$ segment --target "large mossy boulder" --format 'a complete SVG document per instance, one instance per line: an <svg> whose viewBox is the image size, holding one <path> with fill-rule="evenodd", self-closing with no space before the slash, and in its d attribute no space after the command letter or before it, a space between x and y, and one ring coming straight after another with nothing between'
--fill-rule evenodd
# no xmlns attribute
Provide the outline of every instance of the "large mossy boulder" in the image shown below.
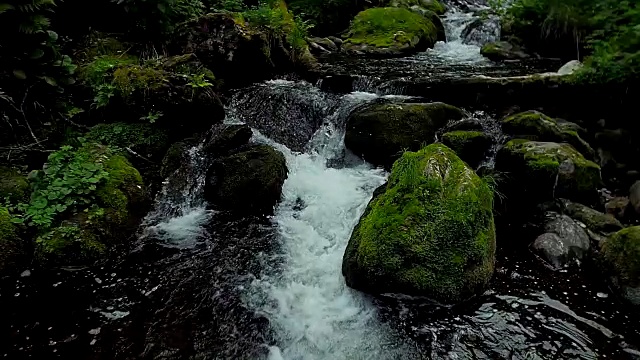
<svg viewBox="0 0 640 360"><path fill-rule="evenodd" d="M583 140L572 123L560 122L537 111L528 111L505 117L501 122L503 132L515 138L526 139L536 141L561 142L567 143L571 145L583 155L590 159L594 158L595 152L587 142Z"/></svg>
<svg viewBox="0 0 640 360"><path fill-rule="evenodd" d="M442 143L452 149L459 157L473 168L476 168L486 157L487 152L491 146L492 140L488 135L480 131L453 131L442 134Z"/></svg>
<svg viewBox="0 0 640 360"><path fill-rule="evenodd" d="M17 169L9 167L0 166L0 204L6 201L12 204L16 204L28 200L30 192L30 186L27 180L27 177L21 174Z"/></svg>
<svg viewBox="0 0 640 360"><path fill-rule="evenodd" d="M609 274L613 284L624 298L634 305L640 305L640 226L634 226L617 232L604 242L600 253L602 262Z"/></svg>
<svg viewBox="0 0 640 360"><path fill-rule="evenodd" d="M53 153L42 175L37 179L36 188L32 196L28 212L35 214L39 231L36 241L36 258L41 262L48 265L72 265L87 264L101 258L110 247L122 243L129 238L148 208L149 200L140 174L123 155L112 152L108 147L92 144L88 144L72 152L64 148L62 153ZM43 222L42 217L51 217L51 221Z"/></svg>
<svg viewBox="0 0 640 360"><path fill-rule="evenodd" d="M6 207L0 207L0 277L7 275L18 273L25 269L20 268L24 263L27 258L26 255L26 248L24 242L19 238L17 229L12 222L12 217Z"/></svg>
<svg viewBox="0 0 640 360"><path fill-rule="evenodd" d="M526 59L530 56L524 52L521 48L516 45L503 41L494 42L488 43L482 46L480 53L484 56L493 61L516 60Z"/></svg>
<svg viewBox="0 0 640 360"><path fill-rule="evenodd" d="M287 177L286 161L282 153L267 145L254 145L240 150L231 155L216 159L208 171L205 189L205 196L209 202L220 209L229 210L241 214L251 214L260 215L273 213L273 208L281 197L283 184Z"/></svg>
<svg viewBox="0 0 640 360"><path fill-rule="evenodd" d="M158 162L162 159L170 144L170 136L169 132L154 125L149 123L132 124L128 123L111 123L109 124L100 124L93 127L85 136L87 140L108 146L132 151L152 162ZM134 155L133 161L137 160Z"/></svg>
<svg viewBox="0 0 640 360"><path fill-rule="evenodd" d="M351 114L347 122L345 140L346 147L357 155L361 156L367 161L375 165L380 165L390 168L394 161L400 157L403 151L417 151L423 146L434 142L437 131L452 120L459 120L465 115L461 109L442 103L401 103L399 104L373 104L360 109Z"/></svg>
<svg viewBox="0 0 640 360"><path fill-rule="evenodd" d="M535 205L561 197L577 201L583 201L590 203L597 199L597 190L602 183L599 166L593 162L586 159L570 145L562 143L528 141L523 139L515 139L506 143L498 152L496 160L496 170L505 174L506 181L501 184L500 189L504 195L509 208L514 211L530 209Z"/></svg>
<svg viewBox="0 0 640 360"><path fill-rule="evenodd" d="M479 177L447 147L441 144L432 144L417 152L406 152L394 165L387 185L372 199L351 236L343 260L342 271L349 286L370 293L399 293L411 295L426 296L444 303L457 303L481 292L485 287L493 274L496 243L492 209L493 193L485 181Z"/></svg>
<svg viewBox="0 0 640 360"><path fill-rule="evenodd" d="M347 53L377 56L402 56L420 52L432 47L438 39L438 29L432 20L408 9L396 7L388 7L384 8L372 8L361 12L354 18L343 43L343 48Z"/></svg>

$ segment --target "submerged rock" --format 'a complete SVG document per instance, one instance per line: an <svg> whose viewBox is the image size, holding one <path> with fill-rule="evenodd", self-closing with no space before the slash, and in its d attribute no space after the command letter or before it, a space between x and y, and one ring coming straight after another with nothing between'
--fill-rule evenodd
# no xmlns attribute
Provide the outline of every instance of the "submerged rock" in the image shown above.
<svg viewBox="0 0 640 360"><path fill-rule="evenodd" d="M387 7L385 8L372 8L361 12L353 19L342 48L348 53L360 55L393 56L403 56L423 51L434 46L438 38L438 29L432 20L405 8Z"/></svg>
<svg viewBox="0 0 640 360"><path fill-rule="evenodd" d="M485 44L481 49L481 54L489 59L493 61L516 60L525 59L529 57L521 48L508 42L502 41L498 41Z"/></svg>
<svg viewBox="0 0 640 360"><path fill-rule="evenodd" d="M600 170L598 165L586 159L570 145L547 142L537 142L520 139L514 139L505 144L498 152L496 160L496 170L505 173L508 180L500 187L507 200L507 205L513 210L527 210L540 203L562 197L572 200L590 202L597 199L597 190L601 183Z"/></svg>
<svg viewBox="0 0 640 360"><path fill-rule="evenodd" d="M590 240L585 230L569 217L565 215L556 215L556 216L545 225L544 229L546 233L538 237L534 242L532 246L535 252L550 265L557 269L565 267L572 261L577 260L581 260L590 248Z"/></svg>
<svg viewBox="0 0 640 360"><path fill-rule="evenodd" d="M457 303L484 290L493 273L495 253L495 231L492 210L493 193L487 184L449 149L441 144L432 144L417 152L406 152L394 165L387 185L379 190L372 199L351 236L343 260L342 271L348 285L357 289L374 294L391 293L426 296L445 303Z"/></svg>
<svg viewBox="0 0 640 360"><path fill-rule="evenodd" d="M537 111L527 111L509 116L502 120L502 130L507 134L515 138L526 139L536 141L563 142L571 145L583 155L592 160L596 154L589 144L580 137L572 123L564 122L560 123L556 120Z"/></svg>
<svg viewBox="0 0 640 360"><path fill-rule="evenodd" d="M585 224L589 230L600 233L609 233L621 230L623 226L614 216L602 213L587 206L565 200L563 203L564 212L572 218Z"/></svg>
<svg viewBox="0 0 640 360"><path fill-rule="evenodd" d="M442 143L452 149L459 157L473 168L475 168L485 159L485 155L492 143L491 138L483 132L475 131L455 131L451 132L448 132L442 135Z"/></svg>
<svg viewBox="0 0 640 360"><path fill-rule="evenodd" d="M26 245L18 235L17 229L12 222L12 218L6 207L0 207L0 277L7 275L16 274L24 270L22 267L27 259L26 252Z"/></svg>
<svg viewBox="0 0 640 360"><path fill-rule="evenodd" d="M287 171L286 162L283 154L267 145L254 145L228 156L217 159L210 168L207 174L207 181L205 189L205 196L209 202L223 209L230 210L240 213L259 214L271 214L275 205L280 199L284 182L287 177Z"/></svg>
<svg viewBox="0 0 640 360"><path fill-rule="evenodd" d="M400 104L374 104L358 110L351 114L347 122L345 140L346 147L369 162L390 168L394 161L399 157L404 150L416 151L426 144L434 142L437 131L451 120L459 120L465 115L461 109L442 103L402 103Z"/></svg>
<svg viewBox="0 0 640 360"><path fill-rule="evenodd" d="M600 253L603 264L607 271L614 286L626 300L635 305L640 305L640 226L634 226L617 232L604 242Z"/></svg>

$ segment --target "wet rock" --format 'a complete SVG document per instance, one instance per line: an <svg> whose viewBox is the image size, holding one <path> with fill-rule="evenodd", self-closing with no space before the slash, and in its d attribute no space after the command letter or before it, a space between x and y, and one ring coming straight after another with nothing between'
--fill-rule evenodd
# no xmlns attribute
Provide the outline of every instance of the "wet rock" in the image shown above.
<svg viewBox="0 0 640 360"><path fill-rule="evenodd" d="M342 272L349 286L370 293L395 293L424 296L446 303L457 303L483 291L493 273L495 256L495 230L492 209L493 193L483 180L443 144L432 144L417 152L407 152L395 163L387 185L372 199L351 236L343 259Z"/></svg>
<svg viewBox="0 0 640 360"><path fill-rule="evenodd" d="M489 59L493 61L516 60L526 59L530 56L524 52L521 48L516 45L503 41L499 41L495 42L491 42L484 45L481 49L481 54Z"/></svg>
<svg viewBox="0 0 640 360"><path fill-rule="evenodd" d="M617 220L622 220L626 218L627 209L629 208L629 199L626 197L615 197L607 202L605 205L606 213L614 216Z"/></svg>
<svg viewBox="0 0 640 360"><path fill-rule="evenodd" d="M613 235L603 243L600 255L603 264L610 277L612 283L623 298L635 305L640 305L640 227L636 226L621 230Z"/></svg>
<svg viewBox="0 0 640 360"><path fill-rule="evenodd" d="M103 145L125 149L129 149L139 155L153 162L157 162L161 160L170 145L168 131L158 127L153 124L139 124L119 123L101 124L92 127L91 129L85 136L88 140L96 142ZM128 153L131 162L146 161L130 153Z"/></svg>
<svg viewBox="0 0 640 360"><path fill-rule="evenodd" d="M476 131L454 131L452 132L448 132L442 135L442 143L450 148L464 161L470 166L475 169L485 159L485 155L492 143L492 141L490 137L482 132Z"/></svg>
<svg viewBox="0 0 640 360"><path fill-rule="evenodd" d="M28 260L26 249L26 244L18 235L18 230L12 222L12 218L6 207L0 207L0 277L20 273Z"/></svg>
<svg viewBox="0 0 640 360"><path fill-rule="evenodd" d="M245 124L239 125L219 124L221 125L215 125L209 132L205 140L204 151L206 154L213 158L223 155L235 149L247 144L253 135L251 128Z"/></svg>
<svg viewBox="0 0 640 360"><path fill-rule="evenodd" d="M634 183L630 188L629 193L629 203L631 207L635 210L636 214L640 214L640 180Z"/></svg>
<svg viewBox="0 0 640 360"><path fill-rule="evenodd" d="M235 212L261 215L273 213L273 208L280 199L283 184L287 176L286 162L283 154L267 145L255 145L242 150L229 156L220 158L215 161L208 171L205 189L205 196L209 202L222 209L231 210Z"/></svg>
<svg viewBox="0 0 640 360"><path fill-rule="evenodd" d="M514 215L522 211L526 213L535 205L561 197L576 201L594 202L598 196L597 190L601 184L600 169L598 165L586 159L570 145L547 142L536 142L519 139L514 139L505 144L498 152L496 159L496 170L506 173L507 178L500 188L507 200L507 204Z"/></svg>
<svg viewBox="0 0 640 360"><path fill-rule="evenodd" d="M451 132L456 131L483 131L482 123L478 120L472 119L466 119L459 121L455 122L452 124L447 126L446 130Z"/></svg>
<svg viewBox="0 0 640 360"><path fill-rule="evenodd" d="M477 19L470 23L461 33L462 42L465 44L476 45L481 47L488 43L497 42L500 38L500 19L496 16L490 16L485 19Z"/></svg>
<svg viewBox="0 0 640 360"><path fill-rule="evenodd" d="M460 120L464 115L463 111L458 108L442 103L403 103L401 104L376 104L365 107L352 113L347 122L345 141L346 147L369 162L390 168L392 164L405 150L418 151L422 146L433 142L437 131L451 120Z"/></svg>
<svg viewBox="0 0 640 360"><path fill-rule="evenodd" d="M537 111L528 111L505 117L501 122L503 132L509 135L513 138L527 139L535 141L563 142L571 145L584 156L590 159L594 159L595 153L589 144L581 138L571 125L564 121L561 126L556 120Z"/></svg>
<svg viewBox="0 0 640 360"><path fill-rule="evenodd" d="M590 250L590 240L585 230L569 217L565 215L561 215L554 218L544 226L546 233L538 237L532 245L535 252L543 258L548 264L557 269L562 268L568 265L570 261L582 259L585 254Z"/></svg>
<svg viewBox="0 0 640 360"><path fill-rule="evenodd" d="M581 222L586 225L588 229L597 233L609 233L621 230L623 226L614 216L602 213L584 205L565 200L561 202L563 203L564 212L573 219Z"/></svg>
<svg viewBox="0 0 640 360"><path fill-rule="evenodd" d="M558 74L561 75L569 75L582 68L583 64L578 60L571 60L565 64L558 70Z"/></svg>
<svg viewBox="0 0 640 360"><path fill-rule="evenodd" d="M385 8L373 8L360 12L353 20L342 47L347 53L359 55L389 56L387 57L404 56L423 51L434 46L438 37L438 30L431 20L404 8L389 7ZM389 19L396 19L390 22Z"/></svg>
<svg viewBox="0 0 640 360"><path fill-rule="evenodd" d="M193 139L186 139L182 141L172 144L165 154L162 161L161 170L161 176L164 180L176 171L176 170L180 168L182 164L189 160L188 150L196 144L198 140L191 138Z"/></svg>
<svg viewBox="0 0 640 360"><path fill-rule="evenodd" d="M31 191L29 183L26 176L22 174L15 168L0 166L0 201L7 201L12 204L16 204L27 201Z"/></svg>
<svg viewBox="0 0 640 360"><path fill-rule="evenodd" d="M318 45L323 49L328 52L335 52L339 51L339 49L338 45L336 45L334 41L328 38L324 38L312 37L314 38L309 38L308 41L310 44L312 49L314 48L313 45L314 44Z"/></svg>

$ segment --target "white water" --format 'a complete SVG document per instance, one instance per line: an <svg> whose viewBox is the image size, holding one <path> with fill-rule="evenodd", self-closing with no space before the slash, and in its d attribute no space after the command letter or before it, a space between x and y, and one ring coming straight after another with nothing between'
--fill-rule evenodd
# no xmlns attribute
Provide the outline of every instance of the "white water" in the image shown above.
<svg viewBox="0 0 640 360"><path fill-rule="evenodd" d="M443 20L447 41L445 42L437 42L433 49L427 50L427 54L431 56L436 57L448 63L457 64L466 64L485 63L489 61L480 54L480 47L476 45L470 45L464 44L461 35L463 31L474 19L473 14L463 12L456 9L450 9Z"/></svg>
<svg viewBox="0 0 640 360"><path fill-rule="evenodd" d="M276 210L273 220L278 228L282 250L272 261L280 266L275 273L254 281L258 294L249 301L268 317L276 332L278 345L270 348L270 359L396 359L410 353L410 349L393 335L391 329L377 319L376 310L365 295L347 287L341 272L342 258L351 233L376 187L384 183L387 173L364 163L354 167L338 169L327 167L327 161L342 154L344 133L339 124L338 112L327 121L310 142L310 150L305 153L294 153L282 145L273 142L256 132L256 139L270 144L285 154L289 173L283 188L282 200ZM344 97L340 109L344 110L377 97L366 93L353 93Z"/></svg>

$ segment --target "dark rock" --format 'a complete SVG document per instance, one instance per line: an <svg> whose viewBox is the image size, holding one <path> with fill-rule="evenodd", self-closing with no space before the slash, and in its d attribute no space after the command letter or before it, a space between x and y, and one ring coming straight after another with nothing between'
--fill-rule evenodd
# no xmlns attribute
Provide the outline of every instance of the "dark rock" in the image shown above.
<svg viewBox="0 0 640 360"><path fill-rule="evenodd" d="M161 172L161 176L164 180L176 171L176 170L180 168L183 163L189 161L189 156L188 152L197 142L197 140L192 138L193 139L186 139L182 141L172 144L165 154L165 155L162 161Z"/></svg>
<svg viewBox="0 0 640 360"><path fill-rule="evenodd" d="M358 110L351 114L347 122L345 141L346 147L369 162L390 168L393 162L400 156L403 151L417 151L424 145L434 142L436 132L451 120L460 120L464 115L463 111L455 107L441 103L403 103L399 104L374 104Z"/></svg>
<svg viewBox="0 0 640 360"><path fill-rule="evenodd" d="M25 269L23 267L28 260L25 243L18 235L18 230L12 222L12 218L6 207L0 207L0 277L19 273Z"/></svg>
<svg viewBox="0 0 640 360"><path fill-rule="evenodd" d="M484 129L481 122L475 119L466 119L454 122L446 127L447 132L458 131L483 131Z"/></svg>
<svg viewBox="0 0 640 360"><path fill-rule="evenodd" d="M205 196L209 202L220 208L240 213L261 214L271 214L276 203L280 200L283 184L287 176L286 162L283 155L268 145L258 145L249 147L229 156L217 159L210 168L207 174L207 180L205 188Z"/></svg>
<svg viewBox="0 0 640 360"><path fill-rule="evenodd" d="M492 143L492 139L487 135L482 132L474 131L454 131L452 132L448 132L442 135L442 143L452 149L464 161L470 166L475 169L485 158L485 156Z"/></svg>
<svg viewBox="0 0 640 360"><path fill-rule="evenodd" d="M462 42L465 44L481 46L481 47L488 43L497 42L500 38L500 19L495 16L491 16L485 19L477 19L470 23L461 33Z"/></svg>
<svg viewBox="0 0 640 360"><path fill-rule="evenodd" d="M626 219L627 210L629 207L629 199L626 197L615 197L607 202L605 205L606 213L612 215L617 219L622 221L622 220Z"/></svg>
<svg viewBox="0 0 640 360"><path fill-rule="evenodd" d="M316 44L320 46L329 52L336 52L340 49L339 48L334 42L334 41L328 38L324 38L312 37L314 38L309 38L308 41L311 44Z"/></svg>
<svg viewBox="0 0 640 360"><path fill-rule="evenodd" d="M590 248L590 240L585 230L569 217L565 215L555 217L543 226L546 233L538 237L533 244L533 249L547 262L553 267L557 269L567 266L570 261L575 260L581 260Z"/></svg>
<svg viewBox="0 0 640 360"><path fill-rule="evenodd" d="M613 216L608 214L604 214L584 205L566 200L562 201L565 213L573 219L581 222L586 225L588 229L597 233L609 233L621 230L624 226Z"/></svg>
<svg viewBox="0 0 640 360"><path fill-rule="evenodd" d="M624 299L635 305L640 305L640 227L636 226L621 230L613 235L604 242L600 253L600 257L614 287Z"/></svg>
<svg viewBox="0 0 640 360"><path fill-rule="evenodd" d="M153 162L157 162L161 160L170 145L169 135L167 131L153 124L145 123L136 124L122 123L111 123L109 124L100 124L93 127L85 136L85 138L103 145L125 149L128 149L145 158ZM126 153L130 157L130 161L135 162L146 161L130 153Z"/></svg>
<svg viewBox="0 0 640 360"><path fill-rule="evenodd" d="M432 144L417 152L407 152L395 163L387 185L377 190L351 236L343 259L342 272L349 286L367 292L376 294L391 293L424 296L446 303L458 303L483 291L493 273L495 257L495 228L492 210L493 193L486 183L448 148L441 144Z"/></svg>
<svg viewBox="0 0 640 360"><path fill-rule="evenodd" d="M205 140L204 151L207 155L213 158L224 155L230 151L247 144L253 135L251 128L246 125L235 125L222 124L216 125L209 131Z"/></svg>
<svg viewBox="0 0 640 360"><path fill-rule="evenodd" d="M31 190L26 176L22 175L17 169L8 167L0 166L0 201L7 201L12 204L16 204L28 201Z"/></svg>
<svg viewBox="0 0 640 360"><path fill-rule="evenodd" d="M629 202L631 207L635 210L636 214L640 214L640 181L636 181L630 188L629 193Z"/></svg>
<svg viewBox="0 0 640 360"><path fill-rule="evenodd" d="M516 45L503 41L498 41L485 44L481 49L481 54L486 57L493 61L516 60L526 59L530 56L524 52L521 48Z"/></svg>

